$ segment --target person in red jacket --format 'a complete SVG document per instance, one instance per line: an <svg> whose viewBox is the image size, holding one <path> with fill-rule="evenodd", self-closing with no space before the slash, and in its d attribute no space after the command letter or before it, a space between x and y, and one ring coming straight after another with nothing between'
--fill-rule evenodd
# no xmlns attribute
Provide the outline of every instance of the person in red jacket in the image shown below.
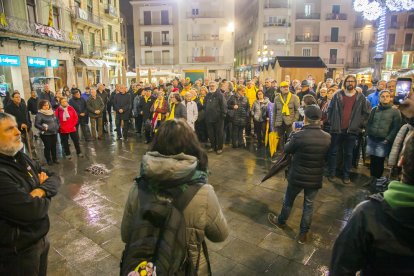
<svg viewBox="0 0 414 276"><path fill-rule="evenodd" d="M60 99L60 105L55 111L55 115L58 119L60 123L59 134L60 134L61 142L66 156L70 161L72 157L70 150L68 141L70 136L76 149L76 152L79 157L83 157L83 153L82 155L79 142L79 136L76 127L78 121L78 117L76 112L74 108L68 104L68 99L64 97Z"/></svg>

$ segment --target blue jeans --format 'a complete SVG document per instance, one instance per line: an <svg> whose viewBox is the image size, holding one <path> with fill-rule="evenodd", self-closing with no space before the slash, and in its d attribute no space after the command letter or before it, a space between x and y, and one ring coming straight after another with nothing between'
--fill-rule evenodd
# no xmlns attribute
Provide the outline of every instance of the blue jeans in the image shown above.
<svg viewBox="0 0 414 276"><path fill-rule="evenodd" d="M283 202L283 206L280 214L278 217L278 222L281 224L285 224L287 219L288 219L294 202L298 194L304 189L304 196L303 211L300 226L300 234L307 233L309 231L312 219L313 211L313 202L317 194L318 189L308 188L304 188L298 187L288 184L284 198Z"/></svg>
<svg viewBox="0 0 414 276"><path fill-rule="evenodd" d="M328 162L328 169L329 175L335 176L336 172L337 160L337 153L339 149L343 151L343 178L349 178L351 167L352 167L353 151L355 143L356 143L357 135L353 134L345 133L341 133L339 134L331 134L331 146L329 151Z"/></svg>

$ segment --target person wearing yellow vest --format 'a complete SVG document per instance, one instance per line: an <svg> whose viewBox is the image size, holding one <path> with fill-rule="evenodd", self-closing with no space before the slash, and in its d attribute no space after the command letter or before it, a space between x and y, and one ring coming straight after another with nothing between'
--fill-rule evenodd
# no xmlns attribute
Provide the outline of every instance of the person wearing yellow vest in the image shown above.
<svg viewBox="0 0 414 276"><path fill-rule="evenodd" d="M276 153L280 154L284 146L286 139L290 134L292 130L292 124L299 119L299 110L300 104L299 99L296 95L292 94L289 90L289 83L284 81L280 83L280 87L281 93L277 93L275 96L273 117L274 127L278 134L279 139Z"/></svg>
<svg viewBox="0 0 414 276"><path fill-rule="evenodd" d="M249 105L251 111L254 102L256 101L257 97L257 88L255 85L253 80L247 82L247 85L245 89L245 95L247 98L249 102ZM246 124L246 136L249 136L251 133L252 127L251 129L252 120L252 116L250 115Z"/></svg>

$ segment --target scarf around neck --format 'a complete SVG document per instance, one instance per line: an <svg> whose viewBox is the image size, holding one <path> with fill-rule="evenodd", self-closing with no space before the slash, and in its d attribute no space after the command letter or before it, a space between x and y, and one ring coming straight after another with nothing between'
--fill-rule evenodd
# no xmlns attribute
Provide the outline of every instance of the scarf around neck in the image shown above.
<svg viewBox="0 0 414 276"><path fill-rule="evenodd" d="M174 118L175 108L176 104L172 103L171 106L171 111L168 118L166 119L169 120L173 120Z"/></svg>
<svg viewBox="0 0 414 276"><path fill-rule="evenodd" d="M45 110L41 109L37 112L39 112L45 115L49 116L53 115L53 109Z"/></svg>
<svg viewBox="0 0 414 276"><path fill-rule="evenodd" d="M293 93L288 92L287 97L286 103L284 100L282 96L282 94L279 94L280 99L283 105L282 110L282 115L289 116L290 116L289 106L288 106L290 102L292 94Z"/></svg>
<svg viewBox="0 0 414 276"><path fill-rule="evenodd" d="M68 117L69 119L70 117L68 110L68 106L66 107L60 107L62 108L64 112L62 117L63 119L63 121L67 121Z"/></svg>

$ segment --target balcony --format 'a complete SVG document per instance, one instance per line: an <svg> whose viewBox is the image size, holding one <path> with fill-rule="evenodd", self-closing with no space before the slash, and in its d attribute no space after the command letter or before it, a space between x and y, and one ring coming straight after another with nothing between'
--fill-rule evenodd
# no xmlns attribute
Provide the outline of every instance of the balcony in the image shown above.
<svg viewBox="0 0 414 276"><path fill-rule="evenodd" d="M414 51L414 45L406 44L404 45L403 46L403 51Z"/></svg>
<svg viewBox="0 0 414 276"><path fill-rule="evenodd" d="M187 62L190 63L217 63L222 62L223 58L224 57L214 56L200 56L196 57L192 56L188 56L190 57L187 57Z"/></svg>
<svg viewBox="0 0 414 276"><path fill-rule="evenodd" d="M188 34L187 37L187 41L213 41L224 40L224 37L217 34Z"/></svg>
<svg viewBox="0 0 414 276"><path fill-rule="evenodd" d="M118 52L120 53L124 53L125 51L125 46L122 44L106 40L104 41L102 41L102 50L105 52L109 52L107 51L114 53Z"/></svg>
<svg viewBox="0 0 414 276"><path fill-rule="evenodd" d="M325 40L323 41L328 42L345 42L346 37L344 36L333 37L331 36L325 36Z"/></svg>
<svg viewBox="0 0 414 276"><path fill-rule="evenodd" d="M159 41L160 40L156 41L144 40L140 40L140 45L143 46L155 47L160 46L173 46L174 44L173 40Z"/></svg>
<svg viewBox="0 0 414 276"><path fill-rule="evenodd" d="M378 23L376 22L363 21L357 20L354 24L354 28L364 28L370 26L374 28L378 28Z"/></svg>
<svg viewBox="0 0 414 276"><path fill-rule="evenodd" d="M290 27L291 25L290 23L284 22L264 22L263 25L265 27Z"/></svg>
<svg viewBox="0 0 414 276"><path fill-rule="evenodd" d="M172 58L160 59L162 58L157 58L155 59L141 59L140 61L141 65L173 65L174 63Z"/></svg>
<svg viewBox="0 0 414 276"><path fill-rule="evenodd" d="M76 6L75 5L73 12L73 17L75 20L77 22L93 26L101 29L103 26L101 22L99 17L96 15L95 15Z"/></svg>
<svg viewBox="0 0 414 276"><path fill-rule="evenodd" d="M376 47L376 43L374 41L370 41L369 44L369 48L373 48Z"/></svg>
<svg viewBox="0 0 414 276"><path fill-rule="evenodd" d="M402 45L398 45L392 44L390 45L389 45L386 47L386 51L392 52L401 51L402 49Z"/></svg>
<svg viewBox="0 0 414 276"><path fill-rule="evenodd" d="M360 40L353 40L352 43L352 47L355 48L362 48L364 47L364 43L362 39Z"/></svg>
<svg viewBox="0 0 414 276"><path fill-rule="evenodd" d="M301 35L296 35L295 38L295 42L319 42L319 36L315 36Z"/></svg>
<svg viewBox="0 0 414 276"><path fill-rule="evenodd" d="M6 20L7 24L0 24L0 31L8 33L12 33L18 35L22 35L27 37L25 40L31 41L30 38L33 37L47 40L55 42L61 42L69 44L75 44L73 48L79 48L81 43L78 35L68 32L64 30L54 28L49 26L28 21L13 17L6 16ZM7 35L8 39L11 35ZM17 40L21 40L18 36Z"/></svg>
<svg viewBox="0 0 414 276"><path fill-rule="evenodd" d="M187 12L186 14L186 18L224 18L224 13L222 12L217 11L213 10L215 11L207 11Z"/></svg>
<svg viewBox="0 0 414 276"><path fill-rule="evenodd" d="M105 4L104 9L105 7L105 13L110 16L114 18L117 18L118 16L118 12L116 7L112 5L108 4Z"/></svg>
<svg viewBox="0 0 414 276"><path fill-rule="evenodd" d="M326 16L326 20L347 20L347 14L343 13L328 13Z"/></svg>
<svg viewBox="0 0 414 276"><path fill-rule="evenodd" d="M277 40L266 40L264 41L264 45L282 45L282 46L290 44L289 43L289 42L285 40L279 39L280 40L275 39Z"/></svg>
<svg viewBox="0 0 414 276"><path fill-rule="evenodd" d="M171 26L174 24L171 22L167 22L169 23L163 22L161 22L161 19L156 21L154 20L153 20L149 23L151 24L145 24L145 22L143 20L139 22L140 26L146 27L144 26Z"/></svg>
<svg viewBox="0 0 414 276"><path fill-rule="evenodd" d="M264 6L265 9L277 9L286 8L290 8L289 4L285 3L266 3Z"/></svg>
<svg viewBox="0 0 414 276"><path fill-rule="evenodd" d="M305 19L320 20L320 13L297 13L296 15L296 19Z"/></svg>
<svg viewBox="0 0 414 276"><path fill-rule="evenodd" d="M327 59L323 59L324 63L330 65L344 65L344 59L330 58L325 58Z"/></svg>

